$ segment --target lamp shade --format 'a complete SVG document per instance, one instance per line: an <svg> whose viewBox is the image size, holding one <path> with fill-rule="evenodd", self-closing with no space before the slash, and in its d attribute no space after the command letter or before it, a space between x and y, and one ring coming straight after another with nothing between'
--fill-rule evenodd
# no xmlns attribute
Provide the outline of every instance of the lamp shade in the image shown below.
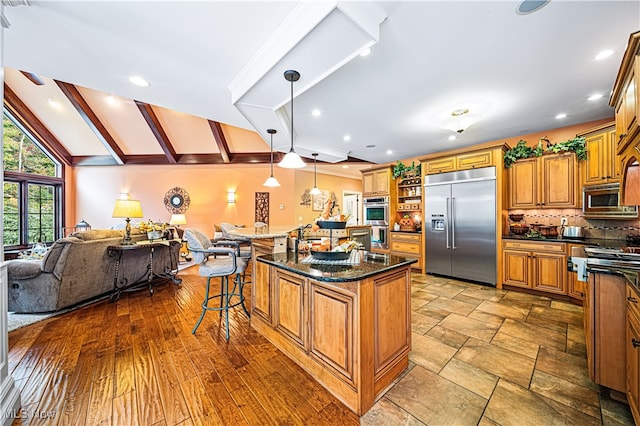
<svg viewBox="0 0 640 426"><path fill-rule="evenodd" d="M169 224L172 225L182 225L187 224L187 222L185 214L172 214L170 220Z"/></svg>
<svg viewBox="0 0 640 426"><path fill-rule="evenodd" d="M277 164L283 168L304 168L306 165L299 155L295 151L291 150L290 152L286 154L282 160Z"/></svg>
<svg viewBox="0 0 640 426"><path fill-rule="evenodd" d="M116 201L112 215L112 217L117 218L142 218L143 214L140 201L136 200L123 199L119 198Z"/></svg>
<svg viewBox="0 0 640 426"><path fill-rule="evenodd" d="M273 176L271 176L264 182L263 186L270 187L277 187L281 186L277 179Z"/></svg>
<svg viewBox="0 0 640 426"><path fill-rule="evenodd" d="M294 82L299 80L300 76L299 72L292 70L287 70L284 74L285 79L291 83L291 129L290 133L291 141L290 151L285 156L278 164L281 168L304 168L306 165L299 155L294 151L294 107L293 84Z"/></svg>

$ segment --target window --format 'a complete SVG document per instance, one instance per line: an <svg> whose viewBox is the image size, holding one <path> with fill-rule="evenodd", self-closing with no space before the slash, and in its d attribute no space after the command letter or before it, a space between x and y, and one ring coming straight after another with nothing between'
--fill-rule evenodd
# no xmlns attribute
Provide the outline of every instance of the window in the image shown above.
<svg viewBox="0 0 640 426"><path fill-rule="evenodd" d="M62 196L63 180L60 176L61 172L61 164L54 160L18 122L5 110L3 121L4 210L3 215L4 245L6 249L27 247L39 241L52 242L61 237L62 211Z"/></svg>

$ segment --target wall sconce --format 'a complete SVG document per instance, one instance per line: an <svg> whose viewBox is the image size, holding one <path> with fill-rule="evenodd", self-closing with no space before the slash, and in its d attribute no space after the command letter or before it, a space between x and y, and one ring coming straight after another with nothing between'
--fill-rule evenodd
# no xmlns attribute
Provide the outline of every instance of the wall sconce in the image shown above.
<svg viewBox="0 0 640 426"><path fill-rule="evenodd" d="M228 204L232 204L236 202L235 191L233 190L229 190L227 193L227 200Z"/></svg>

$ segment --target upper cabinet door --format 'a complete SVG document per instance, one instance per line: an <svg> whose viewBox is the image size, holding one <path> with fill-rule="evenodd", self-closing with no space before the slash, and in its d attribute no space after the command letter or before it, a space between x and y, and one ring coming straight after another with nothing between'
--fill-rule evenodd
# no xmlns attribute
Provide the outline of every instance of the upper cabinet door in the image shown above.
<svg viewBox="0 0 640 426"><path fill-rule="evenodd" d="M528 159L519 160L513 164L509 170L509 187L510 191L509 204L509 209L528 208L534 208L539 207L538 194L539 187L538 180L538 158L530 158Z"/></svg>
<svg viewBox="0 0 640 426"><path fill-rule="evenodd" d="M553 208L563 208L580 207L581 203L580 198L578 195L579 189L577 174L577 170L576 157L574 153L567 153L563 154L544 156L540 157L542 166L543 179L542 194L542 207Z"/></svg>

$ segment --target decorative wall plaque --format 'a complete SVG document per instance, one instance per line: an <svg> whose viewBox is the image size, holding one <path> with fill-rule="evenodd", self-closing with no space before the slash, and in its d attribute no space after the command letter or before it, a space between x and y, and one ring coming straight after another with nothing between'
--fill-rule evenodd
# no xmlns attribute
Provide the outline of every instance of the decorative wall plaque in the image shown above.
<svg viewBox="0 0 640 426"><path fill-rule="evenodd" d="M189 206L190 202L190 198L188 193L183 189L179 187L175 187L166 192L164 198L164 202L165 206L170 213L175 214L182 214L186 212Z"/></svg>
<svg viewBox="0 0 640 426"><path fill-rule="evenodd" d="M269 222L269 192L255 192L255 222L262 222L268 224Z"/></svg>

